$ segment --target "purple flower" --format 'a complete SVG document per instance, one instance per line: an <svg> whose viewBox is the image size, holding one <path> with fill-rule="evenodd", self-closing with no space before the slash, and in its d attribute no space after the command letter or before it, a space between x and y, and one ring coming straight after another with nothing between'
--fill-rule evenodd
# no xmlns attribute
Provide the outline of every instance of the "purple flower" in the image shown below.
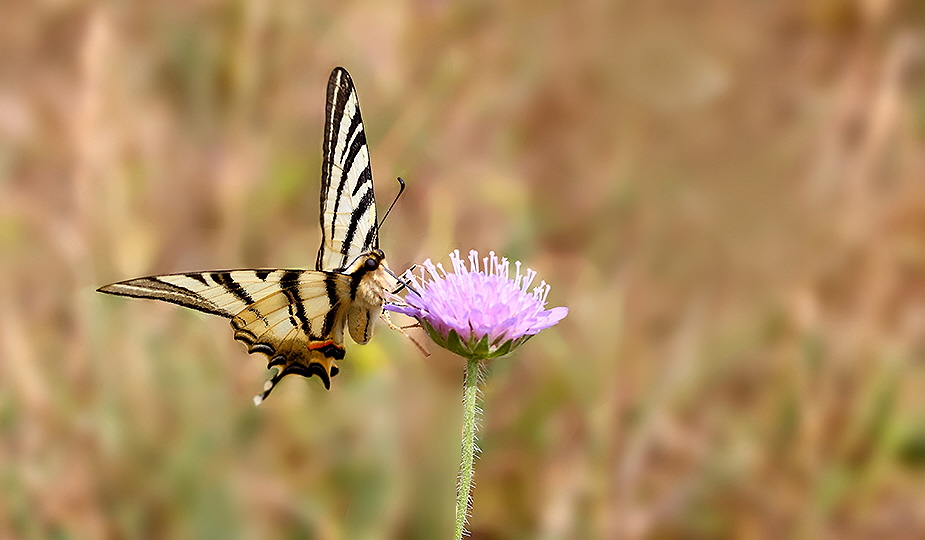
<svg viewBox="0 0 925 540"><path fill-rule="evenodd" d="M403 303L386 304L385 309L407 315L418 320L424 329L437 344L463 357L474 359L496 358L508 354L535 334L556 324L568 314L568 307L556 307L548 310L544 309L550 286L543 281L531 290L529 288L537 273L529 268L522 274L520 261L514 263L515 275L509 276L510 264L506 258L499 258L492 252L480 261L477 251L470 251L468 269L457 250L450 254L453 271L448 273L440 262L435 265L430 259L425 261L419 278L409 271L404 274L415 290L407 293Z"/></svg>

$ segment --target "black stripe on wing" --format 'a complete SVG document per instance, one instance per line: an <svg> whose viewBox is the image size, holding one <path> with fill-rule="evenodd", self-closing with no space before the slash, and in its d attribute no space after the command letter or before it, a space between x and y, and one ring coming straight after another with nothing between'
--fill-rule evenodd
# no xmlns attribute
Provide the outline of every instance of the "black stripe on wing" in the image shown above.
<svg viewBox="0 0 925 540"><path fill-rule="evenodd" d="M289 300L289 305L290 319L293 325L296 326L296 320L304 335L311 337L311 332L310 323L307 317L303 303L299 290L299 278L303 272L295 271L287 271L280 280L280 288Z"/></svg>
<svg viewBox="0 0 925 540"><path fill-rule="evenodd" d="M364 194L359 203L351 214L351 219L344 240L344 245L352 245L355 237L359 229L365 228L367 230L359 232L367 237L376 231L375 222L371 228L368 223L369 218L368 214L370 209L375 204L373 190L369 189ZM348 254L345 252L341 267L345 267L352 260L348 260ZM371 247L364 244L364 251L368 251ZM376 235L376 239L376 244L378 244Z"/></svg>
<svg viewBox="0 0 925 540"><path fill-rule="evenodd" d="M254 299L249 294L241 285L231 277L230 272L211 272L210 275L214 282L225 287L225 289L244 304L248 306L254 303Z"/></svg>

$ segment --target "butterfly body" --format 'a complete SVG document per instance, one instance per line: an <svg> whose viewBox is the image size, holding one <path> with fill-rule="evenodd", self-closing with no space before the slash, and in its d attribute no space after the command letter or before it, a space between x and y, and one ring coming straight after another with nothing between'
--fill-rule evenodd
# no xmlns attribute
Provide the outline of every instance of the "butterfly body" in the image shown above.
<svg viewBox="0 0 925 540"><path fill-rule="evenodd" d="M386 270L385 254L380 250L376 249L366 254L353 264L348 271L351 277L350 296L351 300L347 312L347 326L352 339L359 344L366 344L372 336L375 323L378 316L383 313L383 304L386 291L392 284L390 277Z"/></svg>
<svg viewBox="0 0 925 540"><path fill-rule="evenodd" d="M376 320L382 314L385 294L392 284L383 252L379 249L375 202L368 149L355 90L349 74L342 68L336 68L329 77L323 152L320 216L322 239L314 270L286 269L249 269L171 274L133 279L101 287L100 292L124 296L162 300L230 319L235 339L245 344L249 352L267 355L269 368L278 368L278 373L268 381L255 403L261 403L285 375L319 376L326 389L339 370L335 363L345 357L344 332L346 327L354 341L364 345L372 337Z"/></svg>

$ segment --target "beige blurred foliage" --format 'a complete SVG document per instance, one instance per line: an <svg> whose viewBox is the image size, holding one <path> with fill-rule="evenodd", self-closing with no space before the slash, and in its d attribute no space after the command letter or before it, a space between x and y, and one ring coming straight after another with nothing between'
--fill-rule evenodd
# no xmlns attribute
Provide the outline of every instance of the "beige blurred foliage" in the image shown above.
<svg viewBox="0 0 925 540"><path fill-rule="evenodd" d="M433 0L386 2L205 1L107 2L9 0L0 11L0 538L446 538L451 530L459 430L462 363L441 351L423 359L403 337L382 329L369 346L352 346L330 393L314 380L288 379L260 409L250 403L266 376L263 363L232 340L228 323L169 305L107 297L93 292L101 284L153 273L258 266L311 267L315 258L324 91L330 69L343 64L356 80L368 132L380 208L394 197L399 174L410 186L381 233L392 267L399 268L457 249L494 250L527 262L553 285L550 302L571 307L570 317L495 366L485 390L485 417L472 520L473 538L870 538L925 537L925 5L915 0L452 2Z"/></svg>

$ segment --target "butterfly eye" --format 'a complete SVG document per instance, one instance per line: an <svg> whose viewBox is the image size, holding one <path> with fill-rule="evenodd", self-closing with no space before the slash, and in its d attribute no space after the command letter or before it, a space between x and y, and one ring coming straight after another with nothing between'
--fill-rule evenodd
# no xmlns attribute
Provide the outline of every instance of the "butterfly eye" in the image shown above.
<svg viewBox="0 0 925 540"><path fill-rule="evenodd" d="M376 270L379 266L379 261L373 258L367 258L364 264L365 268L369 271Z"/></svg>

